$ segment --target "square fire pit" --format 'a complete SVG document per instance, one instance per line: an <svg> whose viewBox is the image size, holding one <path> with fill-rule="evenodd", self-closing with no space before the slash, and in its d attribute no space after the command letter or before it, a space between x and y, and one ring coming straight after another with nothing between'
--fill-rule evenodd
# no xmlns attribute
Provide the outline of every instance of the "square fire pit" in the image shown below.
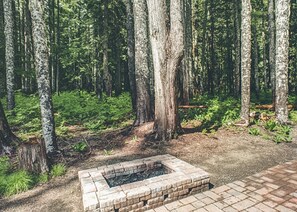
<svg viewBox="0 0 297 212"><path fill-rule="evenodd" d="M83 203L85 211L96 211L100 212L113 211L143 211L161 206L162 205L176 200L192 194L207 190L209 186L209 174L201 169L193 166L173 156L167 154L115 164L82 171L78 173L83 194Z"/></svg>

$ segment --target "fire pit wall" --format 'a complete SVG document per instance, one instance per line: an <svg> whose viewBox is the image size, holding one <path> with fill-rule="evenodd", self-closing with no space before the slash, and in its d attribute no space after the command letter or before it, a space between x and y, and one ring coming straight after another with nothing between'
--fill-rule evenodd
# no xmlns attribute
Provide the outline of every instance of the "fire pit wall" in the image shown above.
<svg viewBox="0 0 297 212"><path fill-rule="evenodd" d="M208 190L209 184L209 174L201 169L193 166L177 158L167 154L165 155L158 156L110 165L82 171L79 172L79 177L83 194L83 203L85 211L96 211L100 212L111 211L143 211L161 206L162 205L185 197L192 194ZM163 166L165 174L140 181L135 182L112 187L109 186L107 181L118 176L130 175L150 169Z"/></svg>

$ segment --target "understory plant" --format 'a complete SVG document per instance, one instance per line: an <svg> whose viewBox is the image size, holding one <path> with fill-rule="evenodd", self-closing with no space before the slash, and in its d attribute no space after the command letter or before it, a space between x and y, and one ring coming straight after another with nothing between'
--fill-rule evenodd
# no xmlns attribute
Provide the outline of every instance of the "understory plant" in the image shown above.
<svg viewBox="0 0 297 212"><path fill-rule="evenodd" d="M56 177L64 175L66 172L66 166L64 164L60 163L53 165L50 172L51 177Z"/></svg>

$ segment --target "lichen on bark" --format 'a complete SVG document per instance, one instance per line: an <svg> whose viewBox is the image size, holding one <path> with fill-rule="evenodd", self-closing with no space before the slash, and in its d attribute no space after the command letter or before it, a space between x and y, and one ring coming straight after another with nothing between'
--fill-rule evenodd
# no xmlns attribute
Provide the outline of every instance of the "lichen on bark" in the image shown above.
<svg viewBox="0 0 297 212"><path fill-rule="evenodd" d="M46 151L47 153L51 153L56 152L57 148L53 110L51 91L50 83L49 70L49 64L48 66L49 58L46 30L44 18L44 10L45 8L44 1L40 0L30 0L30 7L32 22L33 40L34 46L35 64L36 68L38 89L40 102L41 113L42 125L43 137L45 141Z"/></svg>

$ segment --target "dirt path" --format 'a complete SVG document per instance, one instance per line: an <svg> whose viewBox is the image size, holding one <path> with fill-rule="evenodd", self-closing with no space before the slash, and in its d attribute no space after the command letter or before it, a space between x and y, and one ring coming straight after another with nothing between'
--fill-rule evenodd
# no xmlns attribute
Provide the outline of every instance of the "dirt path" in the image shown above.
<svg viewBox="0 0 297 212"><path fill-rule="evenodd" d="M65 176L54 179L45 185L39 186L27 192L0 200L0 211L6 211L10 212L15 211L27 212L31 211L68 212L83 211L82 206L81 194L79 182L77 176L77 171L98 166L159 154L169 153L196 166L200 167L207 171L211 174L211 183L216 187L245 177L290 160L297 159L297 128L293 128L293 142L289 144L276 144L271 141L265 140L259 136L248 135L247 130L234 130L222 129L214 134L208 135L204 135L196 132L183 135L176 140L166 143L154 143L146 141L141 131L134 132L135 134L117 136L115 135L98 139L96 137L88 138L91 146L100 146L105 145L109 148L113 147L112 155L106 155L102 149L94 149L92 154L88 159L77 162L72 165Z"/></svg>

